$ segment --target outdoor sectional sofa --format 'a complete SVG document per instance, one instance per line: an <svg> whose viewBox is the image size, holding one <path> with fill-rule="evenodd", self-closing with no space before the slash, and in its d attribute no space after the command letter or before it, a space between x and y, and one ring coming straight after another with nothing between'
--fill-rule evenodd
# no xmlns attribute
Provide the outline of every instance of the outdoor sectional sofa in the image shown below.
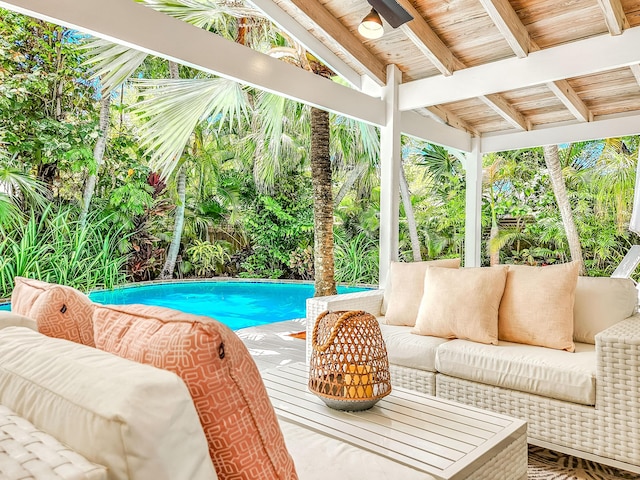
<svg viewBox="0 0 640 480"><path fill-rule="evenodd" d="M316 318L323 311L363 310L378 317L389 357L392 384L518 418L528 421L528 441L533 444L640 473L640 315L636 314L639 293L630 279L580 277L568 282L568 289L555 296L553 290L559 288L553 276L569 265L545 267L503 267L507 274L502 287L495 289L498 293L486 293L487 282L481 279L472 285L451 273L457 265L431 265L427 262L392 263L389 276L389 288L309 299L307 303L307 357L311 354L311 333ZM573 316L573 338L568 338L567 352L562 343L551 348L502 340L500 331L494 344L464 339L469 332L446 332L440 336L415 334L410 320L389 322L388 313L408 310L415 323L416 309L425 316L424 300L431 290L430 306L437 310L441 303L449 303L450 310L440 311L446 316L455 317L454 329L463 330L479 321L481 307L476 304L479 298L494 296L498 301L492 305L501 325L507 296L523 304L519 313L530 319L530 338L540 334L556 343L562 335L546 325L544 317L558 311L553 302L564 300L564 310ZM478 269L458 269L468 277L482 273L495 267ZM527 278L524 283L509 282L514 271ZM444 275L450 276L447 285L432 284Z"/></svg>
<svg viewBox="0 0 640 480"><path fill-rule="evenodd" d="M0 478L8 480L42 479L105 480L280 480L369 479L435 480L432 476L286 420L276 418L257 368L245 347L233 332L211 319L162 308L141 305L123 306L103 306L92 303L85 295L71 288L17 277L12 303L12 312L0 311Z"/></svg>

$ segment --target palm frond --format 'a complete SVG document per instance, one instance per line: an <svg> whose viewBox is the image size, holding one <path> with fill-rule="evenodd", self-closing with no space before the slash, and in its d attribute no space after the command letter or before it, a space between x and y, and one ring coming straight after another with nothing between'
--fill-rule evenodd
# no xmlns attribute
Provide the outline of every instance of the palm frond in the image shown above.
<svg viewBox="0 0 640 480"><path fill-rule="evenodd" d="M147 54L122 45L116 44L100 38L91 38L80 47L86 49L89 57L83 64L91 66L95 69L92 78L99 78L101 83L103 93L109 93L115 89L133 75L146 58Z"/></svg>
<svg viewBox="0 0 640 480"><path fill-rule="evenodd" d="M221 78L206 79L135 79L132 83L138 87L142 100L131 107L131 112L139 121L138 131L140 138L140 144L150 156L150 163L153 169L160 171L163 178L168 177L178 162L186 144L198 123L206 119L213 123L239 124L248 119L250 108L244 87L233 81Z"/></svg>
<svg viewBox="0 0 640 480"><path fill-rule="evenodd" d="M19 169L7 166L0 168L0 188L16 206L20 204L22 198L29 204L38 208L44 208L48 203L46 197L47 189L41 182L27 173Z"/></svg>
<svg viewBox="0 0 640 480"><path fill-rule="evenodd" d="M213 0L136 0L158 11L179 19L199 27L207 29L225 22L224 15L239 18L247 17L260 18L265 18L264 13L257 9L241 1L233 2L217 2Z"/></svg>

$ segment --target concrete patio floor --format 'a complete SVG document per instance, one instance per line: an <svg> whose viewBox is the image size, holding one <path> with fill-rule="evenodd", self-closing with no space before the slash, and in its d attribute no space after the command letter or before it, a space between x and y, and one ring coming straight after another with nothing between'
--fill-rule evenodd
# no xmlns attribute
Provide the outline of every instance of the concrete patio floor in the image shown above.
<svg viewBox="0 0 640 480"><path fill-rule="evenodd" d="M290 336L290 334L305 331L306 319L298 319L246 328L236 331L249 350L260 371L285 365L295 362L305 362L305 340Z"/></svg>

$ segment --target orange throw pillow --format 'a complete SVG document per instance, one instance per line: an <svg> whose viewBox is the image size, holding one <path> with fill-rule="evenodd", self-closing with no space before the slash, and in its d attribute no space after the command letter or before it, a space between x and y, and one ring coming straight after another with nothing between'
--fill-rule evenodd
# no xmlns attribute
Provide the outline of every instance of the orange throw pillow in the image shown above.
<svg viewBox="0 0 640 480"><path fill-rule="evenodd" d="M71 287L20 277L15 277L15 287L12 293L11 302L11 312L28 317L36 321L39 332L50 337L59 338L94 347L92 316L95 304L83 293Z"/></svg>
<svg viewBox="0 0 640 480"><path fill-rule="evenodd" d="M297 478L293 461L288 452L273 408L256 365L242 341L227 326L207 317L193 315L165 308L141 305L103 306L97 305L94 316L96 347L125 358L171 371L180 376L188 387L208 441L210 454L220 480L293 480Z"/></svg>

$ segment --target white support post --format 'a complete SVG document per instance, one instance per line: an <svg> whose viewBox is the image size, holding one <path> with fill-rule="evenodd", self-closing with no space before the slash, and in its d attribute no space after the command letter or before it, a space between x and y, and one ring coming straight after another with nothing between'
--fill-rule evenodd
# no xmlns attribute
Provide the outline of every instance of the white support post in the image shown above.
<svg viewBox="0 0 640 480"><path fill-rule="evenodd" d="M480 151L480 142L477 137L472 139L472 149L471 153L465 155L465 161L462 163L465 169L466 181L465 235L465 246L464 267L477 267L481 266L481 218L482 196L482 155Z"/></svg>
<svg viewBox="0 0 640 480"><path fill-rule="evenodd" d="M383 89L383 99L386 104L385 123L381 128L380 143L381 184L380 199L380 231L379 284L381 288L385 287L390 263L398 258L399 238L399 203L400 199L399 186L399 170L401 166L401 114L398 107L398 94L401 81L401 71L394 65L387 65L387 84Z"/></svg>

